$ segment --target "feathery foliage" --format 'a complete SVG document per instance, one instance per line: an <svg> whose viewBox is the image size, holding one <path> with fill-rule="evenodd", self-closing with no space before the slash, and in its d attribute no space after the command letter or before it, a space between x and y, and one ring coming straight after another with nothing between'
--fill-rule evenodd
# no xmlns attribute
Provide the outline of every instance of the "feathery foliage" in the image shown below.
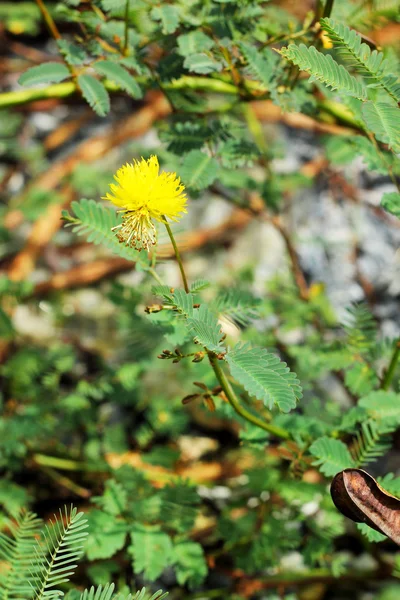
<svg viewBox="0 0 400 600"><path fill-rule="evenodd" d="M101 584L96 588L92 587L84 591L81 596L81 600L111 600L115 599L122 600L161 600L167 597L168 593L164 593L160 590L151 595L146 592L146 588L144 588L133 595L131 594L124 595L120 594L114 594L115 586L114 584L107 584L103 586Z"/></svg>
<svg viewBox="0 0 400 600"><path fill-rule="evenodd" d="M0 575L0 596L1 600L10 600L24 598L30 598L32 593L32 588L31 577L35 572L36 566L32 564L32 556L37 543L36 538L39 532L41 524L41 520L33 513L23 510L14 523L10 522L10 536L0 532L0 554L1 558L6 564L6 571Z"/></svg>
<svg viewBox="0 0 400 600"><path fill-rule="evenodd" d="M87 74L82 74L78 76L77 81L83 96L93 110L100 116L104 116L110 111L110 99L107 91L103 84L99 80L92 76Z"/></svg>
<svg viewBox="0 0 400 600"><path fill-rule="evenodd" d="M223 316L236 323L242 326L247 325L252 319L256 319L259 314L258 308L261 302L260 299L255 297L250 293L244 290L222 289L216 298L215 303L215 307Z"/></svg>
<svg viewBox="0 0 400 600"><path fill-rule="evenodd" d="M373 462L385 454L391 448L392 442L391 438L388 434L392 433L397 427L397 423L388 421L378 422L370 419L361 423L361 428L357 433L356 440L352 448L352 455L357 466L363 466Z"/></svg>
<svg viewBox="0 0 400 600"><path fill-rule="evenodd" d="M333 476L340 471L347 468L357 466L347 447L341 440L333 439L325 436L318 439L310 446L309 451L316 459L313 463L313 465L318 466L323 474L327 476Z"/></svg>
<svg viewBox="0 0 400 600"><path fill-rule="evenodd" d="M87 523L82 512L78 513L76 508L71 507L69 512L65 506L64 514L60 511L60 518L55 520L50 527L46 525L42 538L35 550L35 556L32 562L36 571L33 578L34 596L35 600L41 600L45 598L49 600L55 600L64 594L60 589L53 589L68 581L76 568L76 563L83 553L83 544L88 534L87 529Z"/></svg>
<svg viewBox="0 0 400 600"><path fill-rule="evenodd" d="M184 159L181 170L181 175L182 179L187 186L196 190L204 189L213 183L218 173L218 163L214 158L198 150L193 150L188 153Z"/></svg>
<svg viewBox="0 0 400 600"><path fill-rule="evenodd" d="M234 349L229 351L226 358L233 376L244 386L248 393L262 401L270 408L275 404L282 412L288 412L296 407L297 402L302 396L302 391L295 373L291 372L287 365L275 355L261 348L252 348L248 345L237 344Z"/></svg>
<svg viewBox="0 0 400 600"><path fill-rule="evenodd" d="M359 81L349 74L347 70L333 59L331 55L325 55L317 50L314 46L308 47L303 44L297 45L291 43L288 47L281 49L280 53L286 58L303 70L308 72L314 80L320 81L332 89L361 100L367 100L367 91L364 85Z"/></svg>
<svg viewBox="0 0 400 600"><path fill-rule="evenodd" d="M336 47L338 47L342 56L350 59L351 66L357 69L361 74L374 80L398 103L400 100L400 83L394 75L390 74L390 64L384 57L383 53L376 50L371 50L367 43L362 42L362 38L356 31L351 29L342 23L339 23L329 18L321 19L321 26L325 30Z"/></svg>
<svg viewBox="0 0 400 600"><path fill-rule="evenodd" d="M70 73L68 69L63 63L53 62L49 62L32 67L23 73L19 79L20 85L32 85L43 84L53 82L61 82L70 76Z"/></svg>
<svg viewBox="0 0 400 600"><path fill-rule="evenodd" d="M122 66L117 63L106 60L95 63L94 67L97 73L106 77L118 85L130 95L134 98L142 98L142 93L140 87L132 75Z"/></svg>
<svg viewBox="0 0 400 600"><path fill-rule="evenodd" d="M269 49L261 53L253 46L252 46L243 42L240 45L240 49L247 62L249 70L256 79L261 82L267 90L270 86L275 74L277 61L278 57Z"/></svg>
<svg viewBox="0 0 400 600"><path fill-rule="evenodd" d="M141 263L144 268L148 263L145 257L141 255L138 251L123 244L119 243L118 239L112 230L120 221L118 214L114 210L94 200L82 199L78 202L74 201L71 205L73 212L72 217L67 211L63 211L62 215L63 219L67 222L67 226L71 226L74 233L81 236L85 236L89 242L96 244L102 244L116 254L124 258Z"/></svg>
<svg viewBox="0 0 400 600"><path fill-rule="evenodd" d="M350 350L354 353L368 356L376 343L377 329L376 322L368 307L364 304L358 304L347 309L347 315L344 323L344 327L347 336L346 343Z"/></svg>
<svg viewBox="0 0 400 600"><path fill-rule="evenodd" d="M388 144L391 149L395 152L400 152L400 135L399 112L399 108L388 103L384 102L365 102L362 108L363 117L367 126L374 134L377 139L382 142Z"/></svg>
<svg viewBox="0 0 400 600"><path fill-rule="evenodd" d="M263 595L252 584L259 581L272 599L279 585L293 598L320 592L304 582L320 581L327 598L373 596L385 600L400 567L375 569L373 543L386 543L384 536L362 524L357 530L333 505L328 489L333 475L347 467L371 468L382 488L400 498L400 478L384 472L387 457L395 460L400 416L400 351L397 331L396 299L399 292L395 218L399 216L399 51L389 37L399 23L396 0L341 0L301 3L252 0L137 2L126 0L68 0L64 2L0 2L0 19L8 45L2 71L6 88L0 92L0 249L3 275L0 279L0 467L0 600L91 600L157 600L173 598ZM127 213L112 210L104 199L115 168L157 154L161 177L173 182L167 195L145 168L128 190L119 208L135 208ZM183 183L187 197L184 231L171 246L160 211L156 232L146 218L146 202L166 208ZM122 222L141 236L147 227L161 242L139 252L119 242L116 233ZM33 508L47 523L49 511L58 514L57 522L42 528L38 519L21 507ZM362 546L362 560L352 567L360 548L360 531L371 542ZM339 320L346 303L366 299L350 309L344 323ZM57 511L71 498L78 509Z"/></svg>
<svg viewBox="0 0 400 600"><path fill-rule="evenodd" d="M206 305L202 304L198 307L194 307L194 298L192 294L188 294L182 290L177 289L173 294L172 299L173 304L178 312L186 318L189 329L194 337L194 341L202 345L210 351L218 353L224 350L222 343L222 335L221 328L216 318Z"/></svg>

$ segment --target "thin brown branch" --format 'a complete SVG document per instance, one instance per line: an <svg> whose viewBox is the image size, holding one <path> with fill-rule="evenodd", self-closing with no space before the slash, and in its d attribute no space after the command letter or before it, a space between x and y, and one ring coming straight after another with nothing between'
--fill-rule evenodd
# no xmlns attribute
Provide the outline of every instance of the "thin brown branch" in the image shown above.
<svg viewBox="0 0 400 600"><path fill-rule="evenodd" d="M84 113L78 117L74 118L62 123L61 125L47 135L43 142L44 147L47 151L54 150L65 143L72 138L75 134L81 130L82 126L86 124L95 117L92 110L89 109L84 111Z"/></svg>
<svg viewBox="0 0 400 600"><path fill-rule="evenodd" d="M52 17L47 8L42 0L36 0L36 2L42 15L51 34L55 40L61 39L61 35Z"/></svg>
<svg viewBox="0 0 400 600"><path fill-rule="evenodd" d="M329 123L324 123L301 113L285 113L276 105L269 100L256 101L251 103L255 114L260 121L267 122L281 122L290 127L298 129L303 129L313 131L317 133L323 133L346 136L355 134L355 130L351 128Z"/></svg>
<svg viewBox="0 0 400 600"><path fill-rule="evenodd" d="M309 300L309 290L294 246L288 232L282 223L280 216L275 216L270 219L271 224L278 230L285 244L290 261L291 269L295 283L298 289L300 298L305 301Z"/></svg>

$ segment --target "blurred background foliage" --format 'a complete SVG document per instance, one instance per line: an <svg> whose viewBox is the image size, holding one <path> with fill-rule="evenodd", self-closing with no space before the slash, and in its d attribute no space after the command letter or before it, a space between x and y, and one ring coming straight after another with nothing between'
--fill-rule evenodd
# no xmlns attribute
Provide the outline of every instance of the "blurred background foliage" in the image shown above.
<svg viewBox="0 0 400 600"><path fill-rule="evenodd" d="M0 95L0 263L1 411L0 422L0 527L6 538L24 507L47 521L61 508L72 503L85 513L89 527L83 557L70 582L60 583L60 590L73 596L88 587L114 583L121 594L169 592L169 598L204 598L314 600L397 600L400 596L400 553L393 542L365 525L357 526L338 513L328 493L331 477L346 467L367 467L387 491L400 497L399 456L400 394L399 377L400 215L399 2L392 0L279 1L245 0L70 0L59 2L1 2L2 88ZM102 199L119 165L157 153L162 168L179 173L189 194L188 214L174 229L194 295L217 317L230 349L240 342L267 349L294 370L304 392L295 409L268 402L243 381L229 377L244 408L267 424L263 429L241 417L227 400L205 355L176 311L163 308L170 289L154 288L154 278L176 289L182 285L170 242L161 230L157 251L149 256L119 245L111 229L118 217ZM0 599L14 597L7 588L7 554L0 561Z"/></svg>

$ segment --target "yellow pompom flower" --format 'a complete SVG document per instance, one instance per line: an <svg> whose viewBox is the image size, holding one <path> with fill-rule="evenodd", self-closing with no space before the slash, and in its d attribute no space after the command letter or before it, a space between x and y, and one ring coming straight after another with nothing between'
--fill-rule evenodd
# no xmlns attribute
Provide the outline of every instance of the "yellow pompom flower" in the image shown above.
<svg viewBox="0 0 400 600"><path fill-rule="evenodd" d="M173 172L159 172L159 165L157 156L152 155L148 160L143 159L126 164L117 171L114 177L116 183L110 184L111 193L107 193L105 198L121 208L122 218L122 223L113 228L116 232L119 241L138 250L144 249L148 250L157 242L157 232L153 220L165 223L167 218L177 222L186 209L187 196L184 192L185 188L177 174Z"/></svg>

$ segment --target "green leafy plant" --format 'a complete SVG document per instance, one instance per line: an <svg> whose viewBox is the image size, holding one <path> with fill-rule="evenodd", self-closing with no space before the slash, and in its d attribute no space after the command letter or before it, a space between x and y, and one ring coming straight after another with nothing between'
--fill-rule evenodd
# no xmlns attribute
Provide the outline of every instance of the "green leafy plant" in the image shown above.
<svg viewBox="0 0 400 600"><path fill-rule="evenodd" d="M23 512L11 526L11 537L2 533L0 540L0 551L6 562L6 573L0 581L0 593L2 599L15 598L58 598L64 595L58 587L69 581L77 565L72 563L77 562L82 555L83 543L87 535L87 522L75 508L68 509L64 506L64 512L60 511L60 517L48 526L40 527L42 523L34 513ZM144 588L133 595L129 593L122 596L114 594L115 584L86 589L79 597L83 600L110 600L115 597L123 597L130 600L159 600L168 596L160 591L149 596ZM35 539L40 535L40 540Z"/></svg>
<svg viewBox="0 0 400 600"><path fill-rule="evenodd" d="M168 1L96 0L34 1L1 4L6 52L0 96L0 262L0 382L0 600L11 599L151 600L191 598L274 599L390 597L398 593L399 551L387 537L363 523L354 524L337 510L328 492L332 478L343 469L368 469L387 492L400 497L400 480L397 471L400 389L397 250L400 209L399 52L390 35L398 26L398 2L324 0L309 4L252 0Z"/></svg>

